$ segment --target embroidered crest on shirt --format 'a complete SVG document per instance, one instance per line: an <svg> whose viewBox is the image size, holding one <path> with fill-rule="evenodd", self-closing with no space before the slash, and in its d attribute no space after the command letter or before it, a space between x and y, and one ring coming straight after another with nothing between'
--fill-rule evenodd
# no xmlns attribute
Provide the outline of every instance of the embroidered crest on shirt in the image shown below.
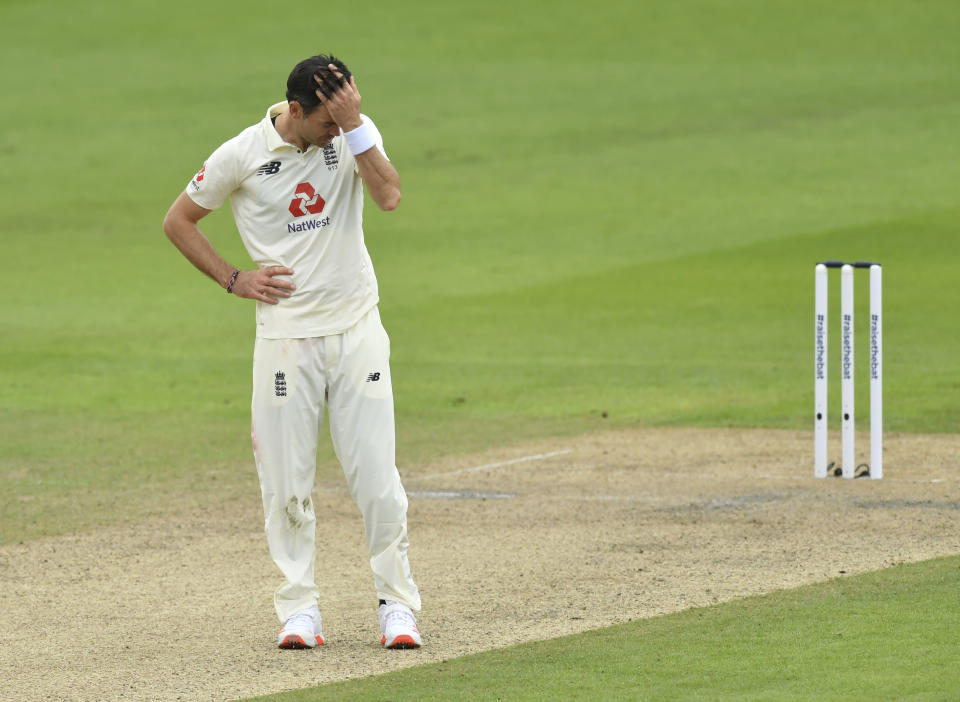
<svg viewBox="0 0 960 702"><path fill-rule="evenodd" d="M337 153L332 144L327 144L323 149L323 155L328 171L333 171L338 169L338 158Z"/></svg>

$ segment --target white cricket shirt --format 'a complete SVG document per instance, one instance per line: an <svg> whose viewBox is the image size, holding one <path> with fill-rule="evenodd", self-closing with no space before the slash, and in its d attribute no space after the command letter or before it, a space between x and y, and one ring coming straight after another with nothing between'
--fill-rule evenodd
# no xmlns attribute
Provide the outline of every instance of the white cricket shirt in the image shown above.
<svg viewBox="0 0 960 702"><path fill-rule="evenodd" d="M249 127L216 149L185 190L196 204L210 210L218 209L229 196L238 231L252 260L260 267L276 265L292 268L295 290L290 298L281 298L276 306L257 301L256 314L258 338L303 338L339 334L350 328L378 303L378 289L373 267L364 242L362 227L363 188L354 157L341 134L323 149L313 145L303 151L281 139L271 119L288 109L287 102L272 105L263 120ZM377 148L385 154L382 138L377 131ZM377 130L369 118L361 115L362 120Z"/></svg>

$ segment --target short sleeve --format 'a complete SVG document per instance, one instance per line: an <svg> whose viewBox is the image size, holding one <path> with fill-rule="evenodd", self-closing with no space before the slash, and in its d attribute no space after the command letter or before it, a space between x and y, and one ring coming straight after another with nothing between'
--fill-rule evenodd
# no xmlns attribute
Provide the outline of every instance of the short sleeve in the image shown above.
<svg viewBox="0 0 960 702"><path fill-rule="evenodd" d="M198 205L206 209L213 210L218 209L239 186L235 151L231 140L220 146L205 162L201 169L188 184L186 192L191 199Z"/></svg>

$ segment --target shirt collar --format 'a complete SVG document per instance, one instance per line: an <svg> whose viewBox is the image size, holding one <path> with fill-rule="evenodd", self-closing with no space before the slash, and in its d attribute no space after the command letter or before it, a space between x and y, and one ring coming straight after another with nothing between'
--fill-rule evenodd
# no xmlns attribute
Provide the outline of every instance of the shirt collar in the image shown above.
<svg viewBox="0 0 960 702"><path fill-rule="evenodd" d="M274 151L283 148L289 148L296 149L297 147L285 141L279 134L273 122L273 118L288 111L289 105L287 101L282 101L270 106L262 123L268 149ZM314 147L311 144L307 150Z"/></svg>

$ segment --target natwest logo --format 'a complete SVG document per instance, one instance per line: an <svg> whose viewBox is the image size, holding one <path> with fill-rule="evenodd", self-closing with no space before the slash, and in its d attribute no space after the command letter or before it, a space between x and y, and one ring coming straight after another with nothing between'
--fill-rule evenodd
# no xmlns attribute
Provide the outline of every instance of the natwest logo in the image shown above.
<svg viewBox="0 0 960 702"><path fill-rule="evenodd" d="M296 187L294 199L290 203L288 209L294 217L300 217L309 214L318 214L322 212L325 206L325 200L318 194L309 182L303 182Z"/></svg>
<svg viewBox="0 0 960 702"><path fill-rule="evenodd" d="M200 184L204 178L204 174L206 166L206 162L198 173L194 177L191 181L190 184L194 191L199 191L201 187Z"/></svg>

